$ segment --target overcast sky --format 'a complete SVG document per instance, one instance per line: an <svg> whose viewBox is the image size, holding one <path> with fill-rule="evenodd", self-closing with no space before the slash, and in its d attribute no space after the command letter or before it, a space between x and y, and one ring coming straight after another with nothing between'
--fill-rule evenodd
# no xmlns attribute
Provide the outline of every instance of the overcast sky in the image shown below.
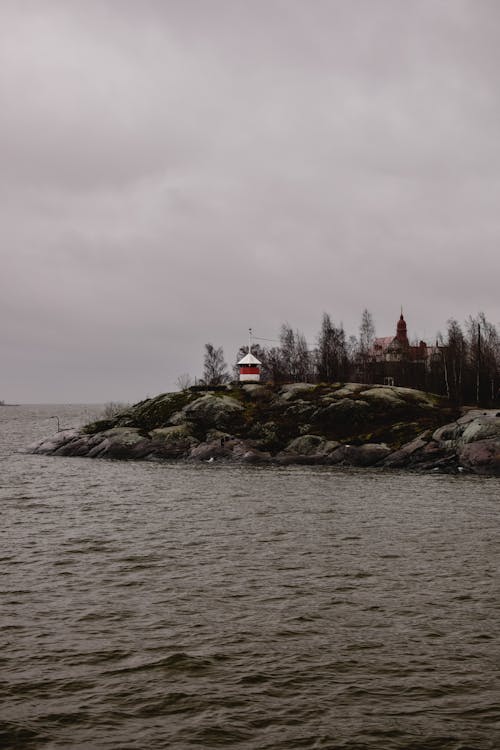
<svg viewBox="0 0 500 750"><path fill-rule="evenodd" d="M180 373L201 376L204 342L222 345L231 364L251 325L258 336L275 339L285 320L314 343L324 310L355 334L364 306L372 312L379 336L392 334L402 303L410 335L432 340L450 316L462 319L481 310L497 325L500 320L500 2L492 0L0 0L0 397L10 402L75 402L134 401L173 388Z"/></svg>

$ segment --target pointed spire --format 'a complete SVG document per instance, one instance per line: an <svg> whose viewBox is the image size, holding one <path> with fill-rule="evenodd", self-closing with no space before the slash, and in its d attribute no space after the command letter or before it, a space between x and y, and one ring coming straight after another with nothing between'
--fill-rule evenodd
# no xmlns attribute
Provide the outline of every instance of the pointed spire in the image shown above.
<svg viewBox="0 0 500 750"><path fill-rule="evenodd" d="M407 326L403 316L403 309L401 305L401 314L397 326L396 338L402 345L408 346L409 344L407 336Z"/></svg>

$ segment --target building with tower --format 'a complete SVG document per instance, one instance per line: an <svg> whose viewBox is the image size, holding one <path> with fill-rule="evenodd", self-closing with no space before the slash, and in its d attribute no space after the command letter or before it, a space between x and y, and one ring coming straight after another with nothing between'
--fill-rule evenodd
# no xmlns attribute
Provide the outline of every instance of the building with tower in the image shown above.
<svg viewBox="0 0 500 750"><path fill-rule="evenodd" d="M410 344L407 333L407 326L402 310L396 326L396 335L382 338L375 338L369 356L369 369L371 382L416 388L427 388L432 374L433 363L442 356L441 347L437 346L429 346L422 340L417 344Z"/></svg>

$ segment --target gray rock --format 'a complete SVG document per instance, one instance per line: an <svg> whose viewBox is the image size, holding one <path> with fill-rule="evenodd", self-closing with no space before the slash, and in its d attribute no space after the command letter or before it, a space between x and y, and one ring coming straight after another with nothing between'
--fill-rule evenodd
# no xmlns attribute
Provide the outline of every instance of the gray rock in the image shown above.
<svg viewBox="0 0 500 750"><path fill-rule="evenodd" d="M183 409L175 412L169 417L168 422L168 426L172 426L179 427L186 424L186 415Z"/></svg>
<svg viewBox="0 0 500 750"><path fill-rule="evenodd" d="M456 450L452 447L451 449L446 443L441 443L431 440L420 450L414 452L410 458L410 466L418 469L427 470L448 464L457 464Z"/></svg>
<svg viewBox="0 0 500 750"><path fill-rule="evenodd" d="M181 423L178 425L174 425L161 428L156 428L149 433L152 440L156 443L162 443L172 445L192 446L198 444L199 440L191 434L191 425L185 423Z"/></svg>
<svg viewBox="0 0 500 750"><path fill-rule="evenodd" d="M232 453L228 445L221 446L220 440L213 440L215 441L206 442L193 447L188 454L188 459L195 461L206 461L213 459L230 458Z"/></svg>
<svg viewBox="0 0 500 750"><path fill-rule="evenodd" d="M500 418L485 416L481 416L476 418L468 424L464 426L463 432L460 441L464 444L495 438L500 438Z"/></svg>
<svg viewBox="0 0 500 750"><path fill-rule="evenodd" d="M441 397L437 396L418 390L396 386L392 386L391 389L395 393L401 398L407 402L414 403L422 407L433 408L442 401Z"/></svg>
<svg viewBox="0 0 500 750"><path fill-rule="evenodd" d="M101 433L100 437L104 439L101 450L98 452L99 457L105 456L105 457L118 459L137 458L146 455L144 448L149 442L137 428L127 427L116 427Z"/></svg>
<svg viewBox="0 0 500 750"><path fill-rule="evenodd" d="M295 454L308 455L314 454L318 452L318 448L325 442L324 438L316 435L303 435L292 440L285 449L286 452Z"/></svg>
<svg viewBox="0 0 500 750"><path fill-rule="evenodd" d="M264 384L251 383L247 383L242 385L242 389L250 398L258 400L268 395L268 391Z"/></svg>
<svg viewBox="0 0 500 750"><path fill-rule="evenodd" d="M343 424L350 423L356 424L367 419L370 413L370 405L364 400L359 399L357 400L346 398L332 403L327 407L318 409L313 416L314 422L322 422L326 424L333 423L331 424L339 423Z"/></svg>
<svg viewBox="0 0 500 750"><path fill-rule="evenodd" d="M117 427L105 431L100 435L107 438L113 443L124 445L133 445L143 439L143 436L137 428L131 427Z"/></svg>
<svg viewBox="0 0 500 750"><path fill-rule="evenodd" d="M373 387L373 388L365 390L360 393L360 397L370 404L387 409L401 408L406 406L406 402L403 398L394 388L388 387Z"/></svg>
<svg viewBox="0 0 500 750"><path fill-rule="evenodd" d="M345 463L345 457L346 447L341 445L340 446L328 453L327 457L325 459L325 463L329 465L337 465Z"/></svg>
<svg viewBox="0 0 500 750"><path fill-rule="evenodd" d="M299 423L302 421L307 421L314 413L316 411L316 407L312 404L306 402L301 399L298 399L284 409L287 417L295 419Z"/></svg>
<svg viewBox="0 0 500 750"><path fill-rule="evenodd" d="M229 446L232 450L232 458L243 463L268 463L272 458L270 452L261 451L250 445L245 441L238 440Z"/></svg>
<svg viewBox="0 0 500 750"><path fill-rule="evenodd" d="M338 448L340 443L334 441L330 441L320 436L308 434L298 437L290 442L285 449L285 453L305 456L318 455L328 455Z"/></svg>
<svg viewBox="0 0 500 750"><path fill-rule="evenodd" d="M326 397L326 399L331 400L339 400L339 399L352 397L352 395L356 392L351 388L347 386L343 386Z"/></svg>
<svg viewBox="0 0 500 750"><path fill-rule="evenodd" d="M500 411L497 409L486 409L468 408L457 421L458 424L467 424L475 419L479 417L500 418Z"/></svg>
<svg viewBox="0 0 500 750"><path fill-rule="evenodd" d="M428 444L429 431L426 431L416 438L403 446L399 449L389 454L384 461L384 466L392 468L402 467L408 464L411 456L415 453L424 448Z"/></svg>
<svg viewBox="0 0 500 750"><path fill-rule="evenodd" d="M433 434L433 440L442 446L451 449L458 449L459 446L478 441L495 438L500 438L500 418L496 416L497 412L492 410L488 412L480 412L477 410L471 410L466 415L455 422L445 425L436 430Z"/></svg>
<svg viewBox="0 0 500 750"><path fill-rule="evenodd" d="M278 441L278 426L273 420L262 424L257 423L252 428L251 433L251 437L256 439L260 446L266 448Z"/></svg>
<svg viewBox="0 0 500 750"><path fill-rule="evenodd" d="M107 438L103 438L99 434L100 440L95 442L95 444L91 447L87 453L87 457L91 458L95 458L103 456L106 452L111 442Z"/></svg>
<svg viewBox="0 0 500 750"><path fill-rule="evenodd" d="M67 442L54 451L52 455L63 456L78 456L82 457L87 456L93 444L89 437L90 436L82 435Z"/></svg>
<svg viewBox="0 0 500 750"><path fill-rule="evenodd" d="M391 452L387 445L383 444L368 443L360 446L344 446L344 453L343 458L345 462L355 466L362 466L366 467L375 465L383 461Z"/></svg>
<svg viewBox="0 0 500 750"><path fill-rule="evenodd" d="M461 436L464 428L456 422L452 422L439 428L433 433L432 438L435 441L439 443L444 443L450 446Z"/></svg>
<svg viewBox="0 0 500 750"><path fill-rule="evenodd" d="M186 419L213 428L224 430L238 418L243 411L243 406L229 396L225 395L206 394L184 407L183 412Z"/></svg>
<svg viewBox="0 0 500 750"><path fill-rule="evenodd" d="M458 456L458 460L462 466L478 474L500 475L500 439L485 439L465 444L465 445L459 449Z"/></svg>
<svg viewBox="0 0 500 750"><path fill-rule="evenodd" d="M76 429L69 430L62 430L47 438L32 444L28 449L30 453L47 455L52 454L62 446L80 436L80 432Z"/></svg>
<svg viewBox="0 0 500 750"><path fill-rule="evenodd" d="M317 387L313 384L307 383L292 383L283 386L279 393L279 399L283 401L287 401L291 400L295 398L299 395L305 392L313 391Z"/></svg>

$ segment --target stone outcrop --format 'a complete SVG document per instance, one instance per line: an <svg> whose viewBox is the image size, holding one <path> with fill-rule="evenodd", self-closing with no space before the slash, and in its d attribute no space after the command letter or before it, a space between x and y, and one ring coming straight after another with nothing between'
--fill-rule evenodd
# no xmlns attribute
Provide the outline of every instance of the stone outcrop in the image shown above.
<svg viewBox="0 0 500 750"><path fill-rule="evenodd" d="M440 427L431 434L425 433L388 456L383 465L389 467L403 467L449 471L468 471L480 474L500 475L500 412L496 410L484 410L470 409L456 420Z"/></svg>
<svg viewBox="0 0 500 750"><path fill-rule="evenodd" d="M141 402L110 419L98 421L80 431L70 430L62 431L30 447L33 453L97 458L154 460L181 459L192 461L230 461L246 463L310 464L442 471L500 475L500 411L470 409L457 414L445 400L435 395L404 388L345 383L323 384L296 383L280 387L252 384L213 391L198 388L179 393L165 394Z"/></svg>

